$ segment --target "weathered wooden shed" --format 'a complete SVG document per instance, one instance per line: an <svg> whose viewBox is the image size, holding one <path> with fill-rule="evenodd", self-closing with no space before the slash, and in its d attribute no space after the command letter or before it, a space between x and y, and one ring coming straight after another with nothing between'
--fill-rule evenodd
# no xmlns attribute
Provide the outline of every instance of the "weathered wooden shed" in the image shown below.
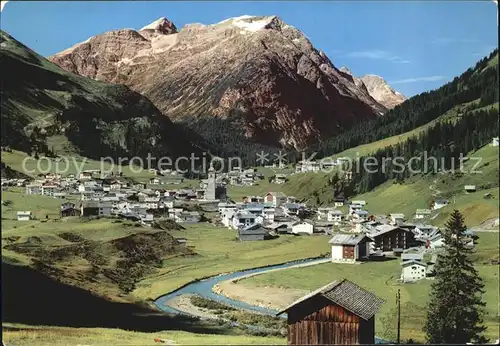
<svg viewBox="0 0 500 346"><path fill-rule="evenodd" d="M304 345L375 344L375 324L374 317L384 300L346 279L342 279L331 283L301 298L277 314L278 316L286 312L288 323L288 345Z"/></svg>

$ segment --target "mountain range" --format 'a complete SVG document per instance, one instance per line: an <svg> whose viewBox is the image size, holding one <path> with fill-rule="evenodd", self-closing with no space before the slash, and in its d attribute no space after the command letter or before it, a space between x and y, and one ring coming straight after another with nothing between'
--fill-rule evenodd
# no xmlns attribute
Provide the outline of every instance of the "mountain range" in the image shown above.
<svg viewBox="0 0 500 346"><path fill-rule="evenodd" d="M361 121L375 119L406 98L395 92L382 80L367 75L361 82L350 74L336 68L324 53L316 49L302 32L275 16L241 16L210 25L188 24L180 30L166 18L161 18L139 30L126 29L111 31L98 35L50 57L51 61L68 71L100 81L123 84L145 96L166 116L202 136L207 142L223 151L245 151L244 146L256 144L272 147L303 149L316 142L337 134Z"/></svg>

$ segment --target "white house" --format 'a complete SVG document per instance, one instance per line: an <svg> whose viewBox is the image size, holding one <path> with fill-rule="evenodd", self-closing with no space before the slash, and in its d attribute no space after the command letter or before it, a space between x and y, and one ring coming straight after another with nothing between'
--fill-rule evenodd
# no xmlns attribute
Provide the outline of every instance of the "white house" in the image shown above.
<svg viewBox="0 0 500 346"><path fill-rule="evenodd" d="M284 174L276 174L274 178L274 183L278 184L282 184L286 183L288 179L286 175Z"/></svg>
<svg viewBox="0 0 500 346"><path fill-rule="evenodd" d="M218 205L218 209L219 213L221 213L225 210L233 210L237 209L237 205L232 203L219 202Z"/></svg>
<svg viewBox="0 0 500 346"><path fill-rule="evenodd" d="M54 194L57 190L57 186L55 185L43 185L41 190L42 194L42 195L47 196L53 196Z"/></svg>
<svg viewBox="0 0 500 346"><path fill-rule="evenodd" d="M323 208L318 208L316 212L317 214L317 219L320 220L324 220L328 218L329 213L336 209L333 208L325 207L321 207Z"/></svg>
<svg viewBox="0 0 500 346"><path fill-rule="evenodd" d="M400 213L392 213L394 214L390 214L390 219L392 224L395 225L404 222L404 218L405 218L404 214Z"/></svg>
<svg viewBox="0 0 500 346"><path fill-rule="evenodd" d="M428 247L432 249L442 248L443 246L443 238L440 232L428 238Z"/></svg>
<svg viewBox="0 0 500 346"><path fill-rule="evenodd" d="M111 183L109 187L110 189L111 190L117 190L121 189L122 185L119 181L114 181L116 182Z"/></svg>
<svg viewBox="0 0 500 346"><path fill-rule="evenodd" d="M26 186L26 194L41 194L42 189L40 184L30 184Z"/></svg>
<svg viewBox="0 0 500 346"><path fill-rule="evenodd" d="M80 172L78 177L80 181L81 180L89 180L93 178L95 176L100 176L101 172L100 170L85 170L81 172Z"/></svg>
<svg viewBox="0 0 500 346"><path fill-rule="evenodd" d="M226 227L231 228L233 227L233 218L236 213L236 210L228 209L221 212L221 220L222 224Z"/></svg>
<svg viewBox="0 0 500 346"><path fill-rule="evenodd" d="M431 225L417 225L413 231L414 234L419 238L426 239L431 235L433 235L437 230L437 228Z"/></svg>
<svg viewBox="0 0 500 346"><path fill-rule="evenodd" d="M292 225L292 233L297 234L308 234L312 235L314 232L314 228L313 224L306 221L302 221Z"/></svg>
<svg viewBox="0 0 500 346"><path fill-rule="evenodd" d="M472 193L476 191L476 186L474 185L466 185L465 184L464 189L467 193Z"/></svg>
<svg viewBox="0 0 500 346"><path fill-rule="evenodd" d="M296 166L296 173L303 172L315 172L320 170L321 169L320 164L321 163L313 161L309 161L305 160L307 161L299 161Z"/></svg>
<svg viewBox="0 0 500 346"><path fill-rule="evenodd" d="M436 200L433 204L433 210L437 210L442 208L448 205L449 203L449 201L447 200Z"/></svg>
<svg viewBox="0 0 500 346"><path fill-rule="evenodd" d="M366 204L366 201L362 200L354 200L350 203L353 204L363 206L367 205Z"/></svg>
<svg viewBox="0 0 500 346"><path fill-rule="evenodd" d="M328 243L331 244L332 262L350 263L354 263L358 260L368 257L370 252L370 245L371 239L364 234L359 235L355 235L337 234Z"/></svg>
<svg viewBox="0 0 500 346"><path fill-rule="evenodd" d="M268 223L273 223L275 218L276 210L273 208L264 208L262 211L262 215L265 221L270 222Z"/></svg>
<svg viewBox="0 0 500 346"><path fill-rule="evenodd" d="M353 212L357 211L355 210L360 210L362 209L362 205L353 203L352 202L349 206L349 214L353 214Z"/></svg>
<svg viewBox="0 0 500 346"><path fill-rule="evenodd" d="M344 197L335 197L334 199L334 203L335 207L340 207L344 205L346 200L345 199Z"/></svg>
<svg viewBox="0 0 500 346"><path fill-rule="evenodd" d="M236 230L241 227L246 227L259 222L262 223L263 218L250 213L244 212L238 212L233 216L232 221L232 228Z"/></svg>
<svg viewBox="0 0 500 346"><path fill-rule="evenodd" d="M496 137L492 139L492 146L497 147L499 146L499 137Z"/></svg>
<svg viewBox="0 0 500 346"><path fill-rule="evenodd" d="M32 219L32 215L31 211L19 211L16 213L17 219L17 221L29 221Z"/></svg>
<svg viewBox="0 0 500 346"><path fill-rule="evenodd" d="M304 207L300 204L294 203L286 203L282 205L282 209L285 214L289 216L296 215L298 214L299 210L303 208Z"/></svg>
<svg viewBox="0 0 500 346"><path fill-rule="evenodd" d="M340 223L342 221L342 217L343 217L342 211L338 210L332 210L328 212L327 217L327 221L332 222L333 222L336 224Z"/></svg>
<svg viewBox="0 0 500 346"><path fill-rule="evenodd" d="M369 215L368 211L360 209L356 210L355 210L352 216L353 216L353 222L357 223L360 222L366 221Z"/></svg>
<svg viewBox="0 0 500 346"><path fill-rule="evenodd" d="M410 260L402 263L401 280L403 283L410 282L415 282L425 278L426 276L426 268L427 268L426 264L416 260Z"/></svg>
<svg viewBox="0 0 500 346"><path fill-rule="evenodd" d="M287 198L285 194L281 192L270 192L265 195L264 200L264 201L268 203L272 203L272 204L275 208L280 206L285 203L286 203Z"/></svg>
<svg viewBox="0 0 500 346"><path fill-rule="evenodd" d="M422 219L429 216L431 214L431 210L427 209L417 209L415 215L414 219Z"/></svg>

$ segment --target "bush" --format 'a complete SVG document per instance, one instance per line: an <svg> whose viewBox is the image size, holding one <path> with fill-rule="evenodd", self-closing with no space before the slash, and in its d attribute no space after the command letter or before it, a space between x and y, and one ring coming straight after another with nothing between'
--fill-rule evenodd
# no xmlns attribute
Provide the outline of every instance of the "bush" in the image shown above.
<svg viewBox="0 0 500 346"><path fill-rule="evenodd" d="M194 306L211 310L220 311L235 311L236 309L228 305L209 299L196 295L194 295L190 297L190 301Z"/></svg>

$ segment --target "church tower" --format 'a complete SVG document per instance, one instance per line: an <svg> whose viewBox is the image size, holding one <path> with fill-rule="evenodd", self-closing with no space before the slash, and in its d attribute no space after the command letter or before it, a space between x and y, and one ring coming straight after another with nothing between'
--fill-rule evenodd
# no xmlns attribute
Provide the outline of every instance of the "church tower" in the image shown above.
<svg viewBox="0 0 500 346"><path fill-rule="evenodd" d="M208 175L207 184L205 192L205 200L216 200L216 173L214 168L210 167L208 171Z"/></svg>

